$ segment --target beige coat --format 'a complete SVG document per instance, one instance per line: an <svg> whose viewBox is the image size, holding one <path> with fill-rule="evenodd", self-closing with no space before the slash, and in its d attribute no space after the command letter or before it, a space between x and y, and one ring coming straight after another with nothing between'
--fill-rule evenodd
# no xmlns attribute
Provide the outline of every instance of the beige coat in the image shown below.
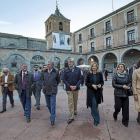
<svg viewBox="0 0 140 140"><path fill-rule="evenodd" d="M133 74L132 81L133 94L137 94L138 95L138 99L139 100L135 101L135 108L139 113L140 111L140 68L136 70L135 70Z"/></svg>

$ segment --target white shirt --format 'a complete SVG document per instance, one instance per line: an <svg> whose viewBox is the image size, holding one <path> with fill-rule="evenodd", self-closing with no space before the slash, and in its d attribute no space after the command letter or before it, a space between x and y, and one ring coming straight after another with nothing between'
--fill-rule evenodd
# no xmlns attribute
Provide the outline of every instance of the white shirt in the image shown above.
<svg viewBox="0 0 140 140"><path fill-rule="evenodd" d="M51 72L52 72L53 68L49 71L49 70L48 68L48 73Z"/></svg>
<svg viewBox="0 0 140 140"><path fill-rule="evenodd" d="M5 74L5 83L7 83L8 79L8 75L10 74L7 74L7 77ZM8 87L8 84L5 84L4 87Z"/></svg>
<svg viewBox="0 0 140 140"><path fill-rule="evenodd" d="M28 71L25 72L22 71L22 79L23 82L23 78L24 74L23 73L26 73L25 74L26 76L27 72Z"/></svg>

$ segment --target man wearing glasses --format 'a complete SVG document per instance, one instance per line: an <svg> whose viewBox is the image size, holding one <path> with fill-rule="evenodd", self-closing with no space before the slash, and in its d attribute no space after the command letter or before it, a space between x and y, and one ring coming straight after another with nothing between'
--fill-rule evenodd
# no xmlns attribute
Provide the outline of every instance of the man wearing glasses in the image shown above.
<svg viewBox="0 0 140 140"><path fill-rule="evenodd" d="M8 69L6 68L4 68L3 71L4 75L2 77L1 75L0 82L1 87L2 85L1 90L3 98L2 103L3 101L3 108L0 112L1 113L5 112L6 110L7 95L8 95L10 100L11 106L13 109L14 105L13 92L14 88L13 84L14 80L14 75L12 75L10 74Z"/></svg>
<svg viewBox="0 0 140 140"><path fill-rule="evenodd" d="M28 123L32 120L30 119L31 109L31 99L32 91L35 85L35 80L33 74L29 73L27 70L27 64L23 63L25 64L22 64L21 68L21 72L17 73L14 80L14 85L15 87L18 92L20 100L23 106L24 112L24 116L26 116L27 123Z"/></svg>
<svg viewBox="0 0 140 140"><path fill-rule="evenodd" d="M69 107L70 117L68 121L68 125L69 124L74 120L74 115L77 115L77 107L78 93L79 89L80 91L80 86L82 78L81 76L81 72L80 68L76 67L74 64L74 58L70 58L68 62L69 67L64 70L64 73L63 80L66 86L66 91L68 95L68 103Z"/></svg>

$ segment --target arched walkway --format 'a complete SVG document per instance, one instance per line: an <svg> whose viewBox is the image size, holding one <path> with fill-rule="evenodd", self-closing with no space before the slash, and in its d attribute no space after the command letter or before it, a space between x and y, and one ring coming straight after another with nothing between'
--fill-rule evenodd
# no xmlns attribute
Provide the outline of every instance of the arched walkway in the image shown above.
<svg viewBox="0 0 140 140"><path fill-rule="evenodd" d="M132 48L130 49L128 49L123 52L121 58L121 62L125 63L126 67L130 68L131 66L132 68L132 64L135 63L137 64L138 60L140 57L140 49L138 48L133 48L135 49Z"/></svg>
<svg viewBox="0 0 140 140"><path fill-rule="evenodd" d="M39 69L43 69L43 66L46 62L44 57L38 54L35 54L35 56L34 54L30 60L30 70L33 71L34 66L36 63L39 67Z"/></svg>
<svg viewBox="0 0 140 140"><path fill-rule="evenodd" d="M89 56L87 60L89 65L91 64L91 61L98 63L99 66L99 57L96 55L92 55L90 56Z"/></svg>
<svg viewBox="0 0 140 140"><path fill-rule="evenodd" d="M107 52L103 54L101 61L102 63L101 62L102 66L102 71L105 67L108 71L112 71L111 72L114 70L112 69L117 67L117 63L119 60L117 55L113 52Z"/></svg>

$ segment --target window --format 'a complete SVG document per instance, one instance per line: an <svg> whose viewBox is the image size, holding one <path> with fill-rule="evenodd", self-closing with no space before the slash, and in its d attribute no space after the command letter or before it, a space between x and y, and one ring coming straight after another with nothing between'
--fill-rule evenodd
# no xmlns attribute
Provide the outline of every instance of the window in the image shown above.
<svg viewBox="0 0 140 140"><path fill-rule="evenodd" d="M49 31L51 28L51 21L49 24Z"/></svg>
<svg viewBox="0 0 140 140"><path fill-rule="evenodd" d="M12 67L15 68L17 64L18 63L12 63Z"/></svg>
<svg viewBox="0 0 140 140"><path fill-rule="evenodd" d="M47 33L48 31L48 24L47 26Z"/></svg>
<svg viewBox="0 0 140 140"><path fill-rule="evenodd" d="M127 23L135 22L134 21L134 10L133 10L127 13Z"/></svg>
<svg viewBox="0 0 140 140"><path fill-rule="evenodd" d="M79 46L79 53L82 53L82 46Z"/></svg>
<svg viewBox="0 0 140 140"><path fill-rule="evenodd" d="M93 37L94 35L94 28L90 29L90 37Z"/></svg>
<svg viewBox="0 0 140 140"><path fill-rule="evenodd" d="M106 22L106 31L110 31L111 30L110 21Z"/></svg>
<svg viewBox="0 0 140 140"><path fill-rule="evenodd" d="M135 30L132 30L128 32L128 44L132 44L135 43Z"/></svg>
<svg viewBox="0 0 140 140"><path fill-rule="evenodd" d="M111 46L111 37L107 37L109 38L106 38L106 44L107 48L110 48Z"/></svg>
<svg viewBox="0 0 140 140"><path fill-rule="evenodd" d="M92 42L91 45L91 52L94 52L94 42Z"/></svg>
<svg viewBox="0 0 140 140"><path fill-rule="evenodd" d="M63 31L63 23L61 21L59 24L59 30Z"/></svg>
<svg viewBox="0 0 140 140"><path fill-rule="evenodd" d="M82 41L82 34L79 34L79 41Z"/></svg>

